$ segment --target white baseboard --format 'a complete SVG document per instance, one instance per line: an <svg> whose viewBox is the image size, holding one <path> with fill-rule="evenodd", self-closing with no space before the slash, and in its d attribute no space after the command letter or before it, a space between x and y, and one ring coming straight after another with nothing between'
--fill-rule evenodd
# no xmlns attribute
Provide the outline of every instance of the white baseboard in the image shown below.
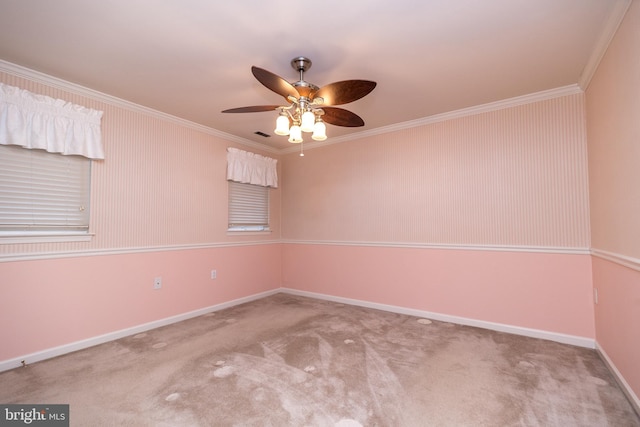
<svg viewBox="0 0 640 427"><path fill-rule="evenodd" d="M544 339L566 344L582 347L596 349L636 411L640 416L640 399L626 381L606 352L595 340L587 338L490 322L402 307L365 301L285 288L279 288L222 303L185 313L102 335L7 360L0 361L0 372L16 368L26 364L30 364L76 351L114 340L171 324L280 293L302 296L408 315L463 325L476 327L530 337Z"/></svg>
<svg viewBox="0 0 640 427"><path fill-rule="evenodd" d="M27 365L37 362L69 353L128 336L136 334L213 312L269 296L280 292L279 288L222 303L174 316L147 323L83 340L33 353L7 360L0 361L0 372L16 368L22 366L23 360Z"/></svg>
<svg viewBox="0 0 640 427"><path fill-rule="evenodd" d="M627 397L637 414L640 416L640 399L635 393L617 368L604 349L600 345L596 340L596 349L605 363L606 364L621 388Z"/></svg>
<svg viewBox="0 0 640 427"><path fill-rule="evenodd" d="M332 296L324 294L302 291L286 288L279 288L189 312L98 336L33 353L6 360L0 362L0 372L16 368L22 366L22 362L30 364L69 353L121 338L178 322L209 313L269 296L280 292L352 305L365 307L452 323L476 327L530 337L544 339L587 348L595 348L595 341L592 339L496 323L477 320L414 309L353 299Z"/></svg>
<svg viewBox="0 0 640 427"><path fill-rule="evenodd" d="M427 318L440 321L457 324L476 327L518 335L549 340L565 344L594 349L596 340L588 338L563 334L540 330L484 321L414 309L347 298L337 297L329 295L286 288L281 288L280 292L296 295L359 306L408 315Z"/></svg>

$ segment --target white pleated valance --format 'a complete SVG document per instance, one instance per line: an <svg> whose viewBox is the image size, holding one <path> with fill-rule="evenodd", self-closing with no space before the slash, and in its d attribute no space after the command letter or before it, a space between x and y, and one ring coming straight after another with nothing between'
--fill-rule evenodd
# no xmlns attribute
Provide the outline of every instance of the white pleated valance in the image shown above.
<svg viewBox="0 0 640 427"><path fill-rule="evenodd" d="M100 125L103 112L49 97L32 93L26 90L0 83L0 145L16 145L31 149L41 149L54 153L59 153L67 155L79 155L93 159L104 159L101 137L101 130Z"/></svg>
<svg viewBox="0 0 640 427"><path fill-rule="evenodd" d="M227 180L243 183L247 183L261 186L277 188L277 160L272 158L266 157L253 153L229 147L227 150Z"/></svg>

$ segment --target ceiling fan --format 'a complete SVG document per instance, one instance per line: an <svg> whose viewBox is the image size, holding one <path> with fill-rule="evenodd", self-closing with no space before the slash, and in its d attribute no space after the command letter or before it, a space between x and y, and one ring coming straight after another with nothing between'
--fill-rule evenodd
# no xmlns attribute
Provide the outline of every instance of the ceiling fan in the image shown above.
<svg viewBox="0 0 640 427"><path fill-rule="evenodd" d="M324 122L337 126L348 127L357 127L364 126L364 120L353 112L335 106L349 103L357 100L369 94L376 86L376 82L365 80L348 80L336 82L319 87L304 80L304 73L312 66L311 59L301 56L291 60L291 66L298 72L300 77L298 81L291 83L279 76L256 66L252 66L251 70L256 79L267 88L284 97L289 105L271 105L249 106L224 110L223 113L241 113L279 111L275 132L279 135L289 135L289 142L296 143L303 143L302 132L313 132L312 139L320 141L326 139L326 129Z"/></svg>

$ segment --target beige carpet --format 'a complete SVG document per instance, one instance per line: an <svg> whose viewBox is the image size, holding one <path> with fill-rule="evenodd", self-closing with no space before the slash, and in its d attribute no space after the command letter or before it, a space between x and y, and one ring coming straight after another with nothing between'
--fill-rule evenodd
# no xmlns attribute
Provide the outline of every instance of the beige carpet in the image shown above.
<svg viewBox="0 0 640 427"><path fill-rule="evenodd" d="M71 426L428 426L640 426L640 420L595 351L551 342L352 306L282 294L277 295L0 374L0 403L69 403Z"/></svg>

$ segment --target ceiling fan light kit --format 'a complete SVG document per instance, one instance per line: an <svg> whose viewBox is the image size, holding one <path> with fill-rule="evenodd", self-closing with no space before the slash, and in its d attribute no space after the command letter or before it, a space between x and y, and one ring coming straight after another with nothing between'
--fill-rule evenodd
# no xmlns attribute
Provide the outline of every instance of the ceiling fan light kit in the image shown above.
<svg viewBox="0 0 640 427"><path fill-rule="evenodd" d="M332 83L320 88L304 80L304 73L311 67L312 63L310 59L301 56L291 60L291 66L299 73L300 79L293 83L289 83L281 77L261 68L253 66L252 73L261 84L276 93L284 97L288 104L283 106L277 105L253 106L229 109L221 112L226 113L239 113L273 111L279 112L274 133L281 136L289 136L288 141L292 143L303 143L303 133L312 133L312 139L316 141L323 141L327 139L325 122L333 125L347 127L357 127L364 126L364 121L357 115L347 110L333 106L349 103L359 99L370 93L376 87L376 82L364 80L348 80ZM304 155L301 148L301 156Z"/></svg>

